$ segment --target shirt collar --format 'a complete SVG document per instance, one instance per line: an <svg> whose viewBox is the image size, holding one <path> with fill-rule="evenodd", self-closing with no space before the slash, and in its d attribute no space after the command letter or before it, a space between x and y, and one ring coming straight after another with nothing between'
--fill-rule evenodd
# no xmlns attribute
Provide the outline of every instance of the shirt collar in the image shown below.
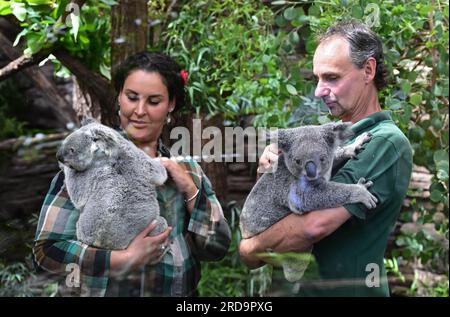
<svg viewBox="0 0 450 317"><path fill-rule="evenodd" d="M358 134L360 131L365 130L379 122L386 120L392 120L391 113L390 111L380 111L382 112L377 112L357 122L352 125L352 129L355 134Z"/></svg>

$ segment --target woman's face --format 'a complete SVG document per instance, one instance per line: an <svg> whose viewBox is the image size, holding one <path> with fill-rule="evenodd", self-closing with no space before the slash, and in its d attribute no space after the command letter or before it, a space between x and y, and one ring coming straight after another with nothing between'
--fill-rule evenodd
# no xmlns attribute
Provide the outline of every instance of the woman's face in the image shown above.
<svg viewBox="0 0 450 317"><path fill-rule="evenodd" d="M148 143L156 141L161 134L167 115L175 108L175 98L170 102L167 88L163 82L161 76L156 72L148 72L141 70L137 70L130 73L126 79L123 88L118 97L120 106L120 115L121 125L125 130L131 139L140 143Z"/></svg>

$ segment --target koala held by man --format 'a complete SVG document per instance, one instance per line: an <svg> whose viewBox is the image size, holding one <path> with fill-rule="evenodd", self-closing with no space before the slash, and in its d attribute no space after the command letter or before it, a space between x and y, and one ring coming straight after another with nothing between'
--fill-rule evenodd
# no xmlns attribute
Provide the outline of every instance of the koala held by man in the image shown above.
<svg viewBox="0 0 450 317"><path fill-rule="evenodd" d="M377 198L370 193L367 188L371 186L372 182L361 179L355 184L345 184L329 181L332 173L333 166L337 166L354 157L361 148L362 144L370 140L370 135L366 133L358 137L353 144L344 147L340 146L353 135L350 123L331 123L318 126L307 126L289 129L280 129L276 131L278 146L281 151L276 167L272 173L266 173L258 180L245 201L240 218L240 227L243 238L249 238L265 230L292 212L299 214L315 210L337 207L352 203L362 203L369 209L376 208ZM289 281L296 281L304 274L288 263L283 265L285 276Z"/></svg>
<svg viewBox="0 0 450 317"><path fill-rule="evenodd" d="M91 246L112 250L125 249L133 239L149 225L152 221L156 220L157 225L150 235L156 235L163 232L167 227L167 221L159 215L159 207L156 195L155 186L162 185L167 179L167 171L160 162L149 157L141 150L115 130L99 123L93 119L87 119L82 122L82 127L68 135L63 141L57 153L57 158L64 166L65 184L70 198L75 207L81 212L76 227L77 239Z"/></svg>

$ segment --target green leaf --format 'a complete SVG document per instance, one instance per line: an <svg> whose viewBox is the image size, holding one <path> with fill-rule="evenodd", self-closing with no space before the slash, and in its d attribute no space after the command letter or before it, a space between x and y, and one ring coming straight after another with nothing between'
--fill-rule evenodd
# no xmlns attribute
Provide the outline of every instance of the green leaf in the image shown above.
<svg viewBox="0 0 450 317"><path fill-rule="evenodd" d="M410 85L409 81L403 81L402 85L401 86L402 91L406 94L410 94L409 93L411 89L411 83Z"/></svg>
<svg viewBox="0 0 450 317"><path fill-rule="evenodd" d="M419 13L423 16L427 16L432 10L433 12L433 7L430 5L426 5L422 7L419 11Z"/></svg>
<svg viewBox="0 0 450 317"><path fill-rule="evenodd" d="M391 99L389 103L388 106L389 104L389 109L394 110L392 111L398 110L402 108L402 102L400 100L396 99L392 99L392 101Z"/></svg>
<svg viewBox="0 0 450 317"><path fill-rule="evenodd" d="M112 6L118 4L118 1L112 0L101 0L99 1L109 6Z"/></svg>
<svg viewBox="0 0 450 317"><path fill-rule="evenodd" d="M448 158L445 160L441 160L436 162L436 169L439 170L443 170L447 172L448 174L449 169L449 165Z"/></svg>
<svg viewBox="0 0 450 317"><path fill-rule="evenodd" d="M448 181L449 177L448 172L444 170L440 169L437 173L436 175L438 179L445 182Z"/></svg>
<svg viewBox="0 0 450 317"><path fill-rule="evenodd" d="M286 88L289 94L293 95L297 95L298 94L297 90L293 85L289 84L288 85L287 83Z"/></svg>
<svg viewBox="0 0 450 317"><path fill-rule="evenodd" d="M87 47L89 45L90 41L89 37L88 37L84 34L80 34L79 37L80 42L86 46Z"/></svg>
<svg viewBox="0 0 450 317"><path fill-rule="evenodd" d="M285 27L288 23L288 22L282 15L278 15L275 19L275 22L277 26L281 27Z"/></svg>
<svg viewBox="0 0 450 317"><path fill-rule="evenodd" d="M33 54L32 50L28 47L24 50L24 55L27 57L31 57Z"/></svg>
<svg viewBox="0 0 450 317"><path fill-rule="evenodd" d="M25 20L27 12L24 3L18 3L14 2L12 3L11 4L12 13L19 21L23 22Z"/></svg>
<svg viewBox="0 0 450 317"><path fill-rule="evenodd" d="M311 16L319 17L321 13L321 12L319 7L315 5L311 5L308 10L308 15Z"/></svg>
<svg viewBox="0 0 450 317"><path fill-rule="evenodd" d="M51 53L48 57L41 61L41 62L37 65L41 67L41 66L45 65L45 64L47 61L56 59L56 57L52 54Z"/></svg>
<svg viewBox="0 0 450 317"><path fill-rule="evenodd" d="M67 6L70 2L72 0L62 0L58 1L58 6L56 14L56 18L59 18L65 11Z"/></svg>
<svg viewBox="0 0 450 317"><path fill-rule="evenodd" d="M440 86L436 84L434 87L433 92L435 96L442 96L442 90Z"/></svg>
<svg viewBox="0 0 450 317"><path fill-rule="evenodd" d="M42 34L38 33L28 33L27 36L27 44L32 54L34 54L41 50L41 49L44 45L46 36Z"/></svg>
<svg viewBox="0 0 450 317"><path fill-rule="evenodd" d="M409 136L413 141L418 142L422 141L425 136L425 132L423 128L419 126L415 126L417 127L412 127L409 131Z"/></svg>
<svg viewBox="0 0 450 317"><path fill-rule="evenodd" d="M437 190L433 190L430 195L430 200L431 200L436 203L440 202L442 200L443 196L441 192Z"/></svg>
<svg viewBox="0 0 450 317"><path fill-rule="evenodd" d="M284 14L285 19L289 21L294 20L297 16L298 13L296 9L292 7L285 9L283 16Z"/></svg>
<svg viewBox="0 0 450 317"><path fill-rule="evenodd" d="M444 163L448 164L449 159L449 155L447 151L443 150L439 150L434 153L433 158L436 165L440 164L440 162L444 162Z"/></svg>
<svg viewBox="0 0 450 317"><path fill-rule="evenodd" d="M290 41L293 45L297 45L300 41L300 38L297 32L295 31L293 32L289 35L289 39Z"/></svg>
<svg viewBox="0 0 450 317"><path fill-rule="evenodd" d="M100 73L109 80L111 80L111 78L110 67L106 66L103 62L100 66Z"/></svg>
<svg viewBox="0 0 450 317"><path fill-rule="evenodd" d="M441 119L438 117L436 117L432 119L431 124L434 128L435 129L438 131L443 127L443 123Z"/></svg>
<svg viewBox="0 0 450 317"><path fill-rule="evenodd" d="M19 42L21 37L27 34L28 30L29 29L24 28L26 29L24 29L17 35L15 40L13 44L14 48Z"/></svg>
<svg viewBox="0 0 450 317"><path fill-rule="evenodd" d="M293 48L291 44L287 41L285 42L284 42L282 46L283 50L287 53L290 53L291 52Z"/></svg>
<svg viewBox="0 0 450 317"><path fill-rule="evenodd" d="M314 39L310 39L306 41L306 51L311 54L313 54L316 48L317 44L317 43Z"/></svg>
<svg viewBox="0 0 450 317"><path fill-rule="evenodd" d="M331 121L330 120L328 117L329 116L324 115L323 116L319 116L318 119L319 124L325 124Z"/></svg>
<svg viewBox="0 0 450 317"><path fill-rule="evenodd" d="M410 96L410 103L416 106L420 104L421 104L422 100L422 95L418 93L416 93Z"/></svg>
<svg viewBox="0 0 450 317"><path fill-rule="evenodd" d="M363 17L364 13L363 9L358 5L356 5L352 7L352 12L351 14L353 18L360 19Z"/></svg>
<svg viewBox="0 0 450 317"><path fill-rule="evenodd" d="M27 3L31 5L49 5L53 3L53 1L51 0L27 0Z"/></svg>
<svg viewBox="0 0 450 317"><path fill-rule="evenodd" d="M0 15L8 15L12 13L11 6L11 2L9 1L0 1Z"/></svg>
<svg viewBox="0 0 450 317"><path fill-rule="evenodd" d="M75 41L77 41L77 36L80 24L80 18L79 16L72 13L69 16L71 23L72 27L72 31L74 36Z"/></svg>

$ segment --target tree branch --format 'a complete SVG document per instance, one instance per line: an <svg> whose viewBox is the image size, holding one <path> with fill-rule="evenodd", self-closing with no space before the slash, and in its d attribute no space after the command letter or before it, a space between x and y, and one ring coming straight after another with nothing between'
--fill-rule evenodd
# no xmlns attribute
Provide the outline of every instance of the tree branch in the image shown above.
<svg viewBox="0 0 450 317"><path fill-rule="evenodd" d="M7 56L11 59L13 59L9 64L0 69L0 81L1 81L24 69L37 64L47 57L51 52L48 50L41 51L34 55L30 56L26 56L24 55L18 56L19 54L18 50L12 46L12 43L0 32L0 50Z"/></svg>
<svg viewBox="0 0 450 317"><path fill-rule="evenodd" d="M99 74L89 69L78 59L72 56L66 51L61 49L57 49L53 53L58 60L71 71L72 74L77 78L81 88L85 91L94 99L93 102L98 102L101 106L101 116L105 124L111 125L117 123L110 120L104 121L105 118L111 118L115 117L111 106L114 102L115 94L114 90L108 80Z"/></svg>
<svg viewBox="0 0 450 317"><path fill-rule="evenodd" d="M66 67L75 75L81 88L89 94L93 104L100 106L100 110L103 123L110 125L117 124L116 119L117 116L113 113L115 108L112 106L115 96L114 90L107 79L95 72L89 69L78 59L70 55L66 50L58 48L51 48L47 50L37 53L28 59L22 56L13 56L6 54L14 61L2 69L5 78L24 68L38 63L51 53ZM0 26L0 32L7 28L9 30L14 29L17 33L21 30L17 28L17 22L10 19L4 19ZM72 11L65 11L54 25L55 28L61 25ZM79 6L80 9L87 0L74 0L70 2ZM13 49L12 44L6 45L1 44L1 48ZM7 26L3 25L5 21ZM73 112L72 106L71 111Z"/></svg>
<svg viewBox="0 0 450 317"><path fill-rule="evenodd" d="M30 57L21 54L20 49L13 47L11 41L0 33L0 49L7 57L13 61L0 70L0 81L7 78L20 71L24 70L27 76L32 79L36 86L39 87L52 102L54 106L55 114L58 119L58 124L61 128L65 128L66 123L76 121L75 113L70 104L61 96L56 87L54 82L49 81L39 68L27 68L38 63L48 56L51 50L44 50L37 53Z"/></svg>
<svg viewBox="0 0 450 317"><path fill-rule="evenodd" d="M163 31L166 27L169 21L170 17L170 15L172 11L177 3L177 0L172 0L166 12L164 19L161 24L161 31Z"/></svg>

